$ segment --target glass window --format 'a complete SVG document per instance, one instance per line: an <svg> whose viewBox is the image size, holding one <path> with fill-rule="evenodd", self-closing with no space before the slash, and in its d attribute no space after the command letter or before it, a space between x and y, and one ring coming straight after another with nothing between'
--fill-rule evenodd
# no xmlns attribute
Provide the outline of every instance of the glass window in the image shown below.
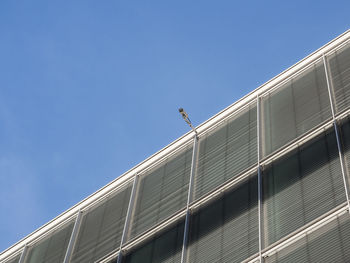
<svg viewBox="0 0 350 263"><path fill-rule="evenodd" d="M119 248L130 197L132 185L132 182L129 182L116 192L88 210L83 215L76 243L73 252L71 262L94 262L109 253L115 249Z"/></svg>
<svg viewBox="0 0 350 263"><path fill-rule="evenodd" d="M337 263L350 262L350 220L348 212L342 215L318 229L308 234L294 243L272 255L264 259L264 263L293 263L297 262L314 263L330 263L328 262Z"/></svg>
<svg viewBox="0 0 350 263"><path fill-rule="evenodd" d="M195 199L197 199L219 186L228 180L233 178L252 166L257 163L257 118L256 101L226 121L218 127L201 138L199 144L199 155L194 189Z"/></svg>
<svg viewBox="0 0 350 263"><path fill-rule="evenodd" d="M297 76L291 79L286 83L277 89L262 97L262 152L263 156L268 155L294 139L302 135L308 131L331 117L331 113L330 104L324 67L322 63L316 63L304 72Z"/></svg>
<svg viewBox="0 0 350 263"><path fill-rule="evenodd" d="M130 238L134 237L150 228L185 207L187 203L187 197L191 166L192 154L192 145L186 148L175 155L170 157L150 171L145 174L140 176L139 186L137 194L137 199L135 205L135 209L132 221L131 235Z"/></svg>
<svg viewBox="0 0 350 263"><path fill-rule="evenodd" d="M182 247L183 243L184 223L182 222L174 226L173 226L162 232L157 234L157 236L148 241L144 244L132 251L124 258L123 263L168 263L180 262L181 260Z"/></svg>
<svg viewBox="0 0 350 263"><path fill-rule="evenodd" d="M72 220L50 234L46 237L35 244L29 249L25 258L25 263L48 263L46 262L55 263L59 263L63 262L68 244L70 239L74 224L74 220Z"/></svg>
<svg viewBox="0 0 350 263"><path fill-rule="evenodd" d="M313 220L346 201L344 188L338 152L335 135L333 131L329 131L300 146L296 149L264 168L263 173L263 205L264 221L263 228L265 246L269 245Z"/></svg>
<svg viewBox="0 0 350 263"><path fill-rule="evenodd" d="M240 262L257 253L259 248L258 219L257 176L252 176L232 189L223 194L211 203L200 208L194 214L191 219L188 255L188 263L202 262L214 263L216 262L225 263L223 262L231 263Z"/></svg>
<svg viewBox="0 0 350 263"><path fill-rule="evenodd" d="M329 56L328 63L329 63L331 80L334 94L335 102L336 112L340 112L350 107L350 44L349 44Z"/></svg>

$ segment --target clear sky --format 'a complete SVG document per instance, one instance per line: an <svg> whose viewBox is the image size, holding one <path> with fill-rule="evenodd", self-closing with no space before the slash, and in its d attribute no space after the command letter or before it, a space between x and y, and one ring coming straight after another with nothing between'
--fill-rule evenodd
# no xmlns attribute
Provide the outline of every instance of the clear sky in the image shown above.
<svg viewBox="0 0 350 263"><path fill-rule="evenodd" d="M0 0L0 252L10 246L182 135L189 129L179 115L178 108L182 107L188 112L193 123L198 125L224 108L350 28L350 1L299 1L236 1L230 0L202 1L106 0L48 1Z"/></svg>

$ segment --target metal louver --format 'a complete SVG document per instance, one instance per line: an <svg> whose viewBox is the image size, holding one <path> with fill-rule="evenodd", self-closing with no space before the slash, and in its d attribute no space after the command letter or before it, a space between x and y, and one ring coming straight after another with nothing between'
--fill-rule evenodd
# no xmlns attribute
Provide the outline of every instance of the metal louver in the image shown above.
<svg viewBox="0 0 350 263"><path fill-rule="evenodd" d="M191 167L192 153L192 146L188 146L180 152L166 160L147 173L140 175L138 191L136 195L137 197L135 205L135 209L131 223L131 230L130 239L147 230L186 206L189 180Z"/></svg>
<svg viewBox="0 0 350 263"><path fill-rule="evenodd" d="M316 230L308 234L300 240L298 240L294 243L272 255L264 259L264 263L293 263L297 262L310 263L339 263L350 262L350 220L349 213L347 212Z"/></svg>
<svg viewBox="0 0 350 263"><path fill-rule="evenodd" d="M73 252L71 262L82 262L86 263L95 261L109 253L113 250L119 248L128 206L131 192L132 183L130 182L116 192L88 210L84 213L76 243Z"/></svg>
<svg viewBox="0 0 350 263"><path fill-rule="evenodd" d="M263 170L263 230L265 247L269 245L313 220L346 201L338 151L336 142L335 133L331 130L313 139L274 162Z"/></svg>
<svg viewBox="0 0 350 263"><path fill-rule="evenodd" d="M233 116L218 127L204 136L204 138L200 138L199 145L199 153L197 171L195 178L195 186L194 191L195 199L197 199L219 186L228 180L233 178L252 166L257 163L257 118L256 101L237 114Z"/></svg>
<svg viewBox="0 0 350 263"><path fill-rule="evenodd" d="M305 133L316 126L331 118L331 111L324 66L323 63L320 62L315 64L277 89L268 93L262 97L262 152L263 156L267 156L289 142Z"/></svg>
<svg viewBox="0 0 350 263"><path fill-rule="evenodd" d="M188 263L202 263L206 262L211 263L231 263L240 262L258 252L259 247L258 242L259 237L258 230L258 216L257 177L256 175L249 178L232 189L223 194L214 201L199 208L191 218L189 246L188 251Z"/></svg>
<svg viewBox="0 0 350 263"><path fill-rule="evenodd" d="M46 237L42 240L35 244L29 249L25 258L25 263L48 263L46 262L55 263L62 263L64 259L66 251L74 225L74 220L69 222L62 226Z"/></svg>
<svg viewBox="0 0 350 263"><path fill-rule="evenodd" d="M132 251L124 258L123 263L180 263L181 259L181 255L183 240L184 227L184 223L181 222L176 225L168 228L160 233L155 237L148 241L144 244Z"/></svg>
<svg viewBox="0 0 350 263"><path fill-rule="evenodd" d="M329 67L330 69L331 81L334 92L335 104L336 111L337 113L349 108L350 106L350 42L347 45L329 56L328 59Z"/></svg>

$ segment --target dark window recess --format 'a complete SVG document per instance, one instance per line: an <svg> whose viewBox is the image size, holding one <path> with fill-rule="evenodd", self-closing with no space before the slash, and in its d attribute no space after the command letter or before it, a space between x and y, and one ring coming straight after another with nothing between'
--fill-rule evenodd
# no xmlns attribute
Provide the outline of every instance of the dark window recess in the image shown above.
<svg viewBox="0 0 350 263"><path fill-rule="evenodd" d="M308 142L277 160L263 169L263 230L265 247L271 244L346 201L344 188L335 134L333 130L324 133Z"/></svg>

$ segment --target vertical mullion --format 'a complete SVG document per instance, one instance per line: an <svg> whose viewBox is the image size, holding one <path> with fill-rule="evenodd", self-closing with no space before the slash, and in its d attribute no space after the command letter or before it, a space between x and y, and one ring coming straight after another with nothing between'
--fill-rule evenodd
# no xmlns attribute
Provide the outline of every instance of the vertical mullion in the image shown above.
<svg viewBox="0 0 350 263"><path fill-rule="evenodd" d="M80 227L82 215L82 211L80 210L79 209L78 213L73 229L68 246L66 252L65 257L63 263L67 263L70 262L71 257L73 250L78 234L79 229Z"/></svg>
<svg viewBox="0 0 350 263"><path fill-rule="evenodd" d="M333 99L332 95L330 82L327 63L325 55L323 53L323 61L325 72L329 97L332 115L333 120L333 124L335 132L338 150L339 157L342 174L345 191L346 198L348 206L348 210L350 214L350 208L349 193L346 176L345 169L344 170L343 156L339 135L337 122L336 121L334 108Z"/></svg>
<svg viewBox="0 0 350 263"><path fill-rule="evenodd" d="M260 99L258 94L257 96L256 101L257 105L257 163L258 183L258 223L259 243L259 262L262 263L262 220L261 216L262 204L262 182L261 177L260 156L260 107Z"/></svg>
<svg viewBox="0 0 350 263"><path fill-rule="evenodd" d="M193 150L191 168L189 185L188 192L187 204L186 209L186 213L184 230L183 241L181 259L181 263L185 263L186 262L187 250L188 243L189 227L191 212L189 208L190 204L192 203L193 195L193 190L194 178L196 171L197 159L198 153L197 155L198 145L198 138L196 134L195 133L194 140Z"/></svg>
<svg viewBox="0 0 350 263"><path fill-rule="evenodd" d="M140 175L136 174L134 179L132 189L128 206L127 214L124 225L122 236L120 244L119 252L118 256L117 263L120 263L122 259L123 254L122 253L122 248L125 242L130 229L130 223L134 209L136 198L135 198L137 190L139 179Z"/></svg>
<svg viewBox="0 0 350 263"><path fill-rule="evenodd" d="M20 258L18 263L24 263L25 258L27 253L28 247L29 246L25 245L20 257Z"/></svg>

